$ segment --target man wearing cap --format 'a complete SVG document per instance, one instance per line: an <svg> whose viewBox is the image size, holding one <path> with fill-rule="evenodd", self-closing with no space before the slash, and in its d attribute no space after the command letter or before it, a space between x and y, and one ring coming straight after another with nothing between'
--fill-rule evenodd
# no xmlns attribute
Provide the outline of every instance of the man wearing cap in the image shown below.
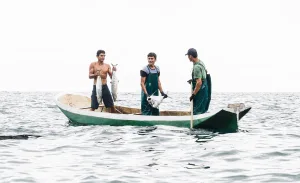
<svg viewBox="0 0 300 183"><path fill-rule="evenodd" d="M193 113L194 115L201 114L207 112L207 111L209 107L211 90L210 87L210 75L207 74L207 71L205 66L203 62L199 59L198 60L198 55L196 49L192 48L190 48L187 53L188 57L188 58L193 64L192 79L188 81L192 86L192 93L190 97L190 101L194 100L193 101Z"/></svg>
<svg viewBox="0 0 300 183"><path fill-rule="evenodd" d="M142 115L149 115L158 116L159 114L159 109L155 108L154 108L148 103L147 98L148 97L152 95L157 96L158 96L158 89L163 97L166 98L169 96L163 92L159 76L160 76L160 71L159 67L155 65L156 59L157 57L155 53L151 52L147 55L148 59L148 65L147 65L141 70L140 71L141 81L140 85L141 85L142 92L141 97L141 109Z"/></svg>

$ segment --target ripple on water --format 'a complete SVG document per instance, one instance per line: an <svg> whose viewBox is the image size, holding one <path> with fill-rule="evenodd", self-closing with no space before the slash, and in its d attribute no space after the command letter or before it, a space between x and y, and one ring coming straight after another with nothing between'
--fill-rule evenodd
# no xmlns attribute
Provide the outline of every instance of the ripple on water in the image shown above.
<svg viewBox="0 0 300 183"><path fill-rule="evenodd" d="M30 92L0 92L0 116L1 123L0 136L9 136L28 135L28 138L0 140L0 179L4 182L157 182L286 182L300 182L299 168L300 148L299 144L300 112L299 108L300 94L290 93L213 93L210 110L214 110L225 106L229 103L244 102L248 105L252 106L252 110L239 122L239 131L235 133L216 133L205 130L191 130L182 128L162 126L146 127L138 127L126 126L122 127L100 126L74 126L69 124L67 119L56 106L53 100L56 93ZM174 93L174 98L166 100L161 106L161 110L189 110L188 94L180 93ZM121 93L119 104L128 106L139 107L140 103L140 93Z"/></svg>

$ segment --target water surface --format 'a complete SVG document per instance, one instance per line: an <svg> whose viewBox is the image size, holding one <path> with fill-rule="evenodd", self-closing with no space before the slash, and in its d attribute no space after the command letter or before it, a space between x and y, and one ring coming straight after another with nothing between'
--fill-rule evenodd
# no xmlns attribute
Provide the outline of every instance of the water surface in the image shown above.
<svg viewBox="0 0 300 183"><path fill-rule="evenodd" d="M300 182L300 93L213 93L210 110L226 107L228 103L243 102L248 106L252 106L252 110L239 122L239 132L222 134L199 129L192 131L188 129L167 126L141 127L125 126L121 127L101 126L75 126L69 125L68 120L55 105L53 98L58 93L52 92L0 92L0 182L131 182L179 182ZM161 110L189 110L188 93L168 93L173 98L168 98L161 106ZM120 93L118 104L134 107L140 107L140 95L133 93Z"/></svg>

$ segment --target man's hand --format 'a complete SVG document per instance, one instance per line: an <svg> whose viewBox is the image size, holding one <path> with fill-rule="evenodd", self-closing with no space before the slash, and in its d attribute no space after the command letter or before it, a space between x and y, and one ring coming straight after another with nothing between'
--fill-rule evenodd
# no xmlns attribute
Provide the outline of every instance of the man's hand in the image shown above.
<svg viewBox="0 0 300 183"><path fill-rule="evenodd" d="M162 90L161 95L161 97L162 95L164 99L169 97L167 96L169 95L165 94Z"/></svg>
<svg viewBox="0 0 300 183"><path fill-rule="evenodd" d="M101 76L100 72L101 74L101 70L97 70L95 74L96 78L97 76Z"/></svg>
<svg viewBox="0 0 300 183"><path fill-rule="evenodd" d="M193 93L190 97L190 101L192 101L195 97L195 95Z"/></svg>

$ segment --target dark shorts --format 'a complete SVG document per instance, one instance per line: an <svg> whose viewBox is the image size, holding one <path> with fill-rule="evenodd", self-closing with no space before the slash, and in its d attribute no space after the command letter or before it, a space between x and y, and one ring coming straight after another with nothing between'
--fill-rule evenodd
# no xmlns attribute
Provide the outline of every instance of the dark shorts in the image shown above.
<svg viewBox="0 0 300 183"><path fill-rule="evenodd" d="M102 85L102 97L104 104L106 108L109 108L114 106L113 100L111 94L107 85ZM99 105L97 98L96 89L96 85L93 85L93 88L91 98L91 108L94 109L98 109Z"/></svg>

